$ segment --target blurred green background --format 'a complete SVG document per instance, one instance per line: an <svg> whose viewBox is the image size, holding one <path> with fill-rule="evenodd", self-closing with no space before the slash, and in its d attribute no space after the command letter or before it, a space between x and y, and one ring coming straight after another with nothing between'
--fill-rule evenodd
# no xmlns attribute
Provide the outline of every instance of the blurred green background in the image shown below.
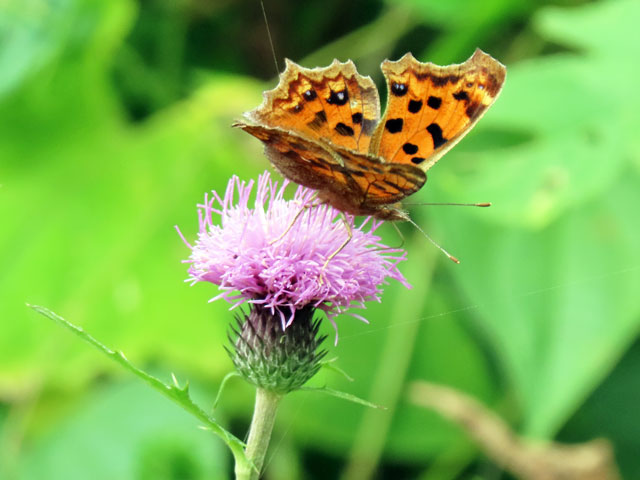
<svg viewBox="0 0 640 480"><path fill-rule="evenodd" d="M395 284L387 287L381 304L369 305L367 326L346 315L338 319L341 341L330 353L356 382L322 372L315 381L388 406L386 411L373 411L333 398L300 391L287 397L279 412L265 478L420 478L424 480L508 478L453 425L408 403L405 389L412 380L427 379L457 387L489 405L525 437L578 443L602 436L611 440L624 478L640 478L640 213L640 96L636 87L640 72L639 2L635 0L565 1L502 0L441 2L436 0L284 2L264 1L280 69L286 56L309 68L351 58L381 86L380 61L412 51L417 58L444 64L464 61L478 46L508 65L508 76L502 96L474 130L429 173L429 182L411 201L492 201L492 209L411 207L412 218L463 262L455 266L405 224L409 260L401 268L414 287L410 292ZM189 379L199 403L209 409L221 379L232 367L222 347L231 316L225 303L206 303L217 291L213 285L185 285L187 249L173 229L177 224L189 240L197 233L196 205L210 189L222 190L231 174L253 179L268 166L259 142L229 125L261 101L261 92L276 85L276 73L259 1L149 0L3 0L0 11L0 479L229 479L232 462L222 443L197 427L196 421L68 333L26 308L25 302L46 305L162 378ZM230 383L215 416L242 438L252 409L253 389L239 380ZM362 454L373 474L364 469L342 473ZM389 225L382 228L387 241L397 245L398 235Z"/></svg>

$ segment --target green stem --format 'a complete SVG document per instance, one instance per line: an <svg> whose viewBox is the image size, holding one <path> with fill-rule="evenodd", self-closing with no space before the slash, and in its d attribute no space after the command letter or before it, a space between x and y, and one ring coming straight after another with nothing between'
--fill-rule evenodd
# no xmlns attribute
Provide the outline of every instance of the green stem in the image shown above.
<svg viewBox="0 0 640 480"><path fill-rule="evenodd" d="M236 480L255 480L259 479L261 473L275 420L276 413L281 397L283 396L257 387L254 412L249 432L245 454L250 463L246 464L236 464Z"/></svg>

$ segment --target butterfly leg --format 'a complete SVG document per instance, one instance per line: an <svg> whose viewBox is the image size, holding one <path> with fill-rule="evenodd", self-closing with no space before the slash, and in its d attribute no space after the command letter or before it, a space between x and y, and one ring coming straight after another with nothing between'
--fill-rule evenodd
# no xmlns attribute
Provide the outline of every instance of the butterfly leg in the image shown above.
<svg viewBox="0 0 640 480"><path fill-rule="evenodd" d="M309 209L319 205L319 203L314 203L317 197L317 192L310 197L310 201L306 204L298 211L293 219L283 233L281 234L275 239L269 242L269 245L272 245L278 242L288 234L291 229L304 212Z"/></svg>
<svg viewBox="0 0 640 480"><path fill-rule="evenodd" d="M322 272L326 268L331 260L343 250L353 237L353 233L351 227L344 214L340 213L341 219L347 231L347 237L343 243L332 253L328 256L322 268ZM322 283L322 275L320 280Z"/></svg>
<svg viewBox="0 0 640 480"><path fill-rule="evenodd" d="M393 249L399 249L403 247L406 241L404 236L399 228L396 223L397 222L391 222L393 226L400 238L401 242L399 246L397 247L393 247Z"/></svg>

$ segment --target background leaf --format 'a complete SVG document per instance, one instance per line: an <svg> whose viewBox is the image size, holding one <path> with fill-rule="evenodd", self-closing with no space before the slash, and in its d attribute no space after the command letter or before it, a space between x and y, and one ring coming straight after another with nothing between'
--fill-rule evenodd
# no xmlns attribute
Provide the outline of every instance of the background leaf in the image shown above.
<svg viewBox="0 0 640 480"><path fill-rule="evenodd" d="M640 7L632 0L517 2L358 1L266 2L265 6L279 64L287 56L309 68L351 58L380 84L379 61L412 51L419 59L445 63L462 62L478 45L508 66L504 92L476 129L429 172L429 184L410 201L492 201L491 209L411 207L412 218L463 262L454 266L408 225L401 225L410 261L402 267L414 290L388 285L382 303L368 306L368 326L345 315L338 319L341 343L329 353L355 382L325 368L311 384L341 390L388 408L375 411L312 392L298 392L282 401L266 478L371 478L464 479L500 475L453 426L408 404L403 390L417 378L452 385L481 399L526 436L582 442L604 434L613 442L625 479L640 476L640 421L630 414L638 387L639 256L640 224L636 210L640 180L639 97L633 94L640 69L636 25ZM24 302L46 305L128 355L135 364L189 378L199 404L212 405L218 385L233 366L222 349L230 316L227 304L206 302L218 292L212 285L185 285L187 248L173 229L177 224L189 242L197 232L196 204L212 189L221 190L232 173L250 179L269 166L258 142L228 126L261 101L261 92L275 84L275 69L260 7L257 2L183 2L116 0L9 1L0 4L0 426L0 478L14 480L76 456L77 448L91 445L96 455L80 458L75 474L99 479L106 458L116 458L113 478L143 478L140 467L162 451L176 469L186 457L198 474L228 475L229 455L204 432L180 430L180 409L149 404L149 422L139 405L164 401L124 383L119 371L80 342L29 312ZM243 439L251 410L253 390L243 382L229 382L216 413L228 430ZM70 470L53 466L46 478L72 478ZM371 447L367 469L350 468ZM382 229L388 244L400 243L393 228ZM159 430L175 432L176 443L164 443ZM165 475L162 465L145 470L154 479ZM117 437L133 439L118 447Z"/></svg>

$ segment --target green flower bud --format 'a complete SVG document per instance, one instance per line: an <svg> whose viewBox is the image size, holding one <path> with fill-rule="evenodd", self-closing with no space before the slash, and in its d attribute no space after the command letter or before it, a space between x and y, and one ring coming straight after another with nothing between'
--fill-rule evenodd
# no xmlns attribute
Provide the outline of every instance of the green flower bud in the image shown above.
<svg viewBox="0 0 640 480"><path fill-rule="evenodd" d="M314 308L309 306L294 311L289 325L284 328L282 317L259 305L253 304L248 315L236 317L237 325L232 326L229 338L232 344L232 350L227 350L239 374L256 387L279 394L284 394L298 389L317 373L320 367L320 361L327 354L326 350L317 351L327 335L318 336L320 320L313 320Z"/></svg>

